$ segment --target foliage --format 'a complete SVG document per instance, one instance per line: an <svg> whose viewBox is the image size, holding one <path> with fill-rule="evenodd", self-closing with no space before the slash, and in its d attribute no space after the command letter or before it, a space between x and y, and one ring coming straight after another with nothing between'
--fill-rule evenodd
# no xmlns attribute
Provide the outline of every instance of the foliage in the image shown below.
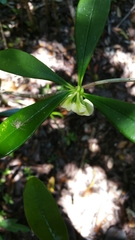
<svg viewBox="0 0 135 240"><path fill-rule="evenodd" d="M110 1L108 0L98 0L98 4L95 0L86 0L82 1L79 1L79 2L76 13L75 37L76 48L77 52L78 74L78 85L80 85L81 86L84 75L89 62L92 56L95 47L98 41L101 34L107 18L110 6Z"/></svg>
<svg viewBox="0 0 135 240"><path fill-rule="evenodd" d="M7 0L0 0L0 3L5 5L7 2Z"/></svg>
<svg viewBox="0 0 135 240"><path fill-rule="evenodd" d="M14 202L11 196L7 193L3 196L3 200L4 200L6 204L13 204Z"/></svg>
<svg viewBox="0 0 135 240"><path fill-rule="evenodd" d="M0 157L1 157L12 152L12 151L16 149L31 136L38 127L50 114L60 103L62 98L63 99L67 96L69 91L65 90L65 91L60 92L46 99L44 99L32 105L22 109L11 116L4 121L0 126Z"/></svg>
<svg viewBox="0 0 135 240"><path fill-rule="evenodd" d="M77 138L74 132L68 132L66 136L65 138L64 136L64 139L68 147L71 143L72 142L76 142Z"/></svg>
<svg viewBox="0 0 135 240"><path fill-rule="evenodd" d="M43 240L44 239L51 240L55 239L56 240L68 240L68 236L66 228L63 219L62 219L59 211L54 199L53 198L51 194L42 182L38 179L34 177L31 177L26 184L26 186L24 192L24 207L26 216L29 224L32 229L34 229L35 234L37 235L39 239Z"/></svg>
<svg viewBox="0 0 135 240"><path fill-rule="evenodd" d="M6 170L0 170L1 175L0 182L0 188L2 184L5 183L6 179L6 176L10 174L11 172L12 171L8 168L4 169ZM0 190L1 192L1 187Z"/></svg>
<svg viewBox="0 0 135 240"><path fill-rule="evenodd" d="M135 105L130 103L125 103L122 101L100 97L98 96L85 94L85 98L86 96L107 118L120 132L128 138L135 142L135 135L133 130L135 127Z"/></svg>
<svg viewBox="0 0 135 240"><path fill-rule="evenodd" d="M80 0L77 7L75 25L75 40L77 56L78 70L78 86L73 86L55 73L41 62L29 54L18 50L12 49L4 50L0 52L0 68L1 70L27 77L49 80L63 87L62 89L54 94L32 105L15 112L14 114L9 116L0 126L0 158L12 152L16 149L28 139L45 119L60 105L68 110L72 110L79 115L90 116L94 110L94 106L98 108L113 125L122 133L133 142L135 142L135 133L133 130L135 127L135 109L134 104L122 102L118 100L101 97L90 94L84 92L84 89L90 88L92 85L103 84L109 82L113 82L130 81L130 79L116 79L104 80L88 84L89 85L82 86L83 78L87 67L100 36L105 25L106 20L108 16L111 0ZM32 176L27 183L24 192L24 206L27 219L30 226L36 234L41 240L45 239L50 240L54 239L57 240L64 240L68 239L67 231L63 221L53 198L42 182Z"/></svg>
<svg viewBox="0 0 135 240"><path fill-rule="evenodd" d="M2 228L8 231L15 232L21 231L23 232L27 232L31 230L27 227L21 224L17 223L17 219L3 219L0 215L0 228Z"/></svg>
<svg viewBox="0 0 135 240"><path fill-rule="evenodd" d="M27 180L32 177L32 172L30 168L31 167L24 167L23 171L24 173L25 178L26 176L26 180Z"/></svg>
<svg viewBox="0 0 135 240"><path fill-rule="evenodd" d="M27 227L21 224L17 223L18 220L16 219L10 218L4 219L2 215L0 215L0 228L4 230L16 233L16 232L21 231L25 233L29 231L31 230ZM0 239L3 239L2 235L0 235Z"/></svg>

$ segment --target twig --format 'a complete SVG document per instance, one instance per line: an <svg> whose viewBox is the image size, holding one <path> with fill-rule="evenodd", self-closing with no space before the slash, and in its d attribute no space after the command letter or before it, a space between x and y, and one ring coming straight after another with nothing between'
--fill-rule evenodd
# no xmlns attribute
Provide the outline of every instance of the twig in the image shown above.
<svg viewBox="0 0 135 240"><path fill-rule="evenodd" d="M69 8L70 14L73 21L74 24L75 22L75 10L73 5L73 1L71 0L67 0L67 4Z"/></svg>
<svg viewBox="0 0 135 240"><path fill-rule="evenodd" d="M47 94L31 94L28 92L18 93L20 92L14 92L1 90L0 93L0 95L4 94L9 95L11 95L19 97L32 98L36 100L37 98L39 100L47 98L53 95L51 94L53 93Z"/></svg>
<svg viewBox="0 0 135 240"><path fill-rule="evenodd" d="M86 156L88 152L88 150L89 149L85 148L83 154L80 165L80 169L84 169L85 161Z"/></svg>
<svg viewBox="0 0 135 240"><path fill-rule="evenodd" d="M135 78L116 78L112 79L107 79L94 82L81 86L85 89L88 89L97 85L105 84L110 83L114 83L129 82L135 82Z"/></svg>
<svg viewBox="0 0 135 240"><path fill-rule="evenodd" d="M5 50L6 49L8 48L6 39L4 34L3 27L1 21L0 22L0 31L1 33L4 46Z"/></svg>
<svg viewBox="0 0 135 240"><path fill-rule="evenodd" d="M135 8L135 3L132 8L130 10L125 16L119 23L116 27L117 28L125 21L128 16L132 13Z"/></svg>
<svg viewBox="0 0 135 240"><path fill-rule="evenodd" d="M52 10L54 15L55 23L56 21L56 26L58 26L59 25L57 13L56 9L56 5L55 0L52 0Z"/></svg>
<svg viewBox="0 0 135 240"><path fill-rule="evenodd" d="M47 19L48 24L49 22L49 18L50 20L49 13L49 4L48 0L44 0L45 6L45 16Z"/></svg>
<svg viewBox="0 0 135 240"><path fill-rule="evenodd" d="M28 1L29 0L22 0L22 2L24 5L26 9L28 18L30 22L31 27L34 29L35 28L35 24L34 19L29 6Z"/></svg>

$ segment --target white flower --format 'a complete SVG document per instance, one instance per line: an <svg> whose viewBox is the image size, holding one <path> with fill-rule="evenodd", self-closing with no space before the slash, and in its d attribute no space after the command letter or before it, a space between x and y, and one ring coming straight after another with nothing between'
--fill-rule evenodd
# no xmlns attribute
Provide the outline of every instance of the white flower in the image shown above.
<svg viewBox="0 0 135 240"><path fill-rule="evenodd" d="M94 107L92 103L93 102L91 102L87 99L83 99L83 96L79 93L81 92L75 91L77 92L74 92L68 96L66 100L61 104L62 107L67 109L68 111L72 111L79 115L89 116L93 113L94 109Z"/></svg>
<svg viewBox="0 0 135 240"><path fill-rule="evenodd" d="M71 102L73 97L71 93L61 105L61 107L62 107L68 110L68 111L72 110L71 107Z"/></svg>

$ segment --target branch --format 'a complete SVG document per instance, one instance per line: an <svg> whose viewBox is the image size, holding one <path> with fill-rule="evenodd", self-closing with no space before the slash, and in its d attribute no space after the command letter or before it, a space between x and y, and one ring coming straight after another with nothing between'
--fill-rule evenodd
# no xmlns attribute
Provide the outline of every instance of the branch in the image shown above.
<svg viewBox="0 0 135 240"><path fill-rule="evenodd" d="M129 82L135 82L135 78L116 78L112 79L107 79L94 82L81 86L85 89L88 89L97 85L105 84L110 83L114 83Z"/></svg>

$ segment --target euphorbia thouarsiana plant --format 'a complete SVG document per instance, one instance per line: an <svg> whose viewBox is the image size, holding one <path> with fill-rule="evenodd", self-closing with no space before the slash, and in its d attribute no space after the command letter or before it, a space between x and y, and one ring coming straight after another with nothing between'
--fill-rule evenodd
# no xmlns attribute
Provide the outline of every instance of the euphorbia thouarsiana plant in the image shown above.
<svg viewBox="0 0 135 240"><path fill-rule="evenodd" d="M109 82L135 81L135 79L117 79L103 80L85 85L83 87L83 80L86 69L91 58L96 45L100 37L106 22L110 8L111 0L80 0L77 7L75 25L75 40L77 57L78 71L78 81L77 86L73 86L62 78L41 62L31 55L19 50L11 49L0 51L0 69L12 73L26 77L49 80L63 86L61 91L30 106L24 108L9 117L0 124L0 157L4 157L12 152L25 142L34 132L45 119L50 115L52 111L60 105L70 111L72 111L81 116L90 116L94 110L94 106L124 135L135 143L135 105L121 101L85 93L85 89L88 89L92 86ZM39 239L56 240L68 240L68 235L60 216L52 199L51 195L39 180L34 177L27 182L24 194L24 206L27 219L31 227L35 232ZM56 216L56 221L52 221ZM60 225L56 223L60 220ZM53 217L53 212L55 213Z"/></svg>

